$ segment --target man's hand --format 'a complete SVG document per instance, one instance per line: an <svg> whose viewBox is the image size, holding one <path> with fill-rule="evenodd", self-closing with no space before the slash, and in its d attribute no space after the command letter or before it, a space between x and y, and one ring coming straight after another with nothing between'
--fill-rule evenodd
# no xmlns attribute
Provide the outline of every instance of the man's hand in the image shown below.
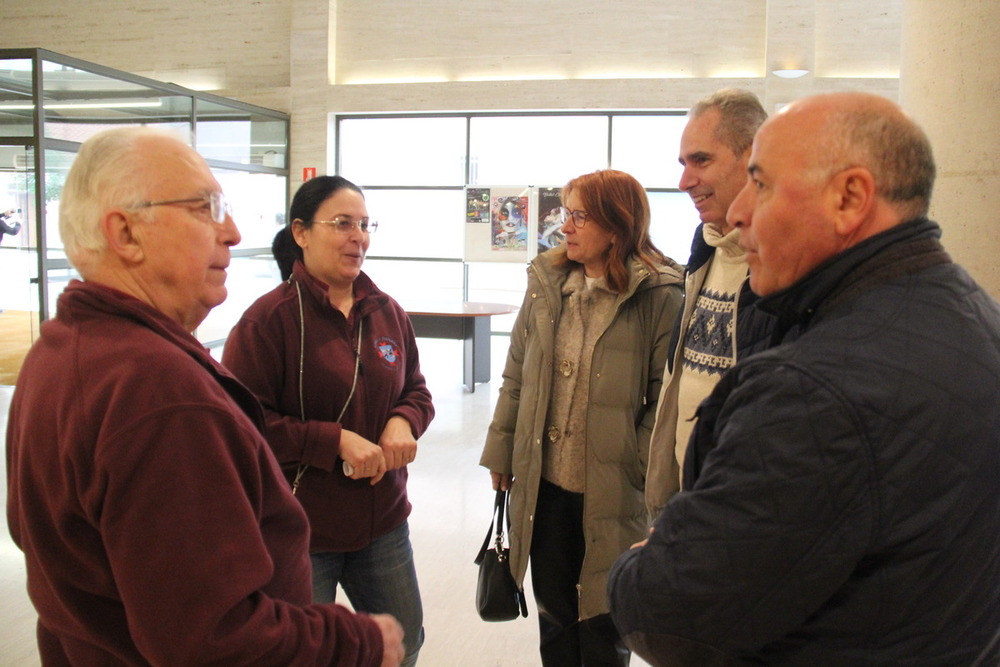
<svg viewBox="0 0 1000 667"><path fill-rule="evenodd" d="M382 635L383 645L383 658L380 667L399 667L405 655L403 641L404 633L402 628L393 616L386 614L374 614L369 617L377 624Z"/></svg>
<svg viewBox="0 0 1000 667"><path fill-rule="evenodd" d="M630 546L630 549L634 549L643 547L647 545L649 538L647 538ZM654 528L650 526L649 533L651 536L654 531Z"/></svg>
<svg viewBox="0 0 1000 667"><path fill-rule="evenodd" d="M411 426L407 420L398 416L393 416L387 422L380 437L379 442L383 452L387 470L394 470L405 466L414 460L417 452L417 442L413 436Z"/></svg>

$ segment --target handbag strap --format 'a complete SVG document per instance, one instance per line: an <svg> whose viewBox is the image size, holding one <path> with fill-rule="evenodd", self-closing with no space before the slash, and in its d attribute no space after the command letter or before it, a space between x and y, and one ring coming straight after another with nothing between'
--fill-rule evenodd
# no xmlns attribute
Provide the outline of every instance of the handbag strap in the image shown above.
<svg viewBox="0 0 1000 667"><path fill-rule="evenodd" d="M502 556L503 550L504 526L504 520L506 512L506 528L509 534L510 526L509 503L509 492L498 489L495 498L493 517L481 547L474 562L477 566L482 564L490 544L491 536L495 541L495 547L498 557ZM515 585L515 592L519 607L521 617L527 617L528 613L524 591Z"/></svg>
<svg viewBox="0 0 1000 667"><path fill-rule="evenodd" d="M492 537L494 537L499 549L502 548L504 529L504 517L509 501L509 496L508 492L497 488L494 506L493 516L481 548L478 553L474 562L477 565L481 564L484 558ZM508 530L510 526L509 510L506 517L507 521L506 525Z"/></svg>

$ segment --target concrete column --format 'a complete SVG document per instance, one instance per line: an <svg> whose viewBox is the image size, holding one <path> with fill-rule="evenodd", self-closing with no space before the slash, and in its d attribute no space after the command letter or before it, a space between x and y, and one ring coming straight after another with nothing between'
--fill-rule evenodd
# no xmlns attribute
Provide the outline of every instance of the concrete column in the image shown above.
<svg viewBox="0 0 1000 667"><path fill-rule="evenodd" d="M964 266L980 284L996 298L1000 298L1000 48L1000 4L994 0L904 0L900 76L900 104L927 131L934 149L938 172L930 214L943 228L943 243L956 261Z"/></svg>
<svg viewBox="0 0 1000 667"><path fill-rule="evenodd" d="M317 176L327 174L327 152L330 136L327 108L327 94L335 72L336 32L336 0L296 0L292 3L290 75L290 112L291 118L290 137L291 151L289 188L292 195L302 183L303 167L315 167Z"/></svg>

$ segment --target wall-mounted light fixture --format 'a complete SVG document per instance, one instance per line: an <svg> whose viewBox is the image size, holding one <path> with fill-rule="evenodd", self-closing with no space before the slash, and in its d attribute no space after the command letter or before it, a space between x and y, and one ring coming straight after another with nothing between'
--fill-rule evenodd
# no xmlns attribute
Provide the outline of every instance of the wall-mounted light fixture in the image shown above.
<svg viewBox="0 0 1000 667"><path fill-rule="evenodd" d="M809 70L803 69L798 69L786 68L784 69L778 69L772 70L772 74L782 78L789 79L799 78L809 73Z"/></svg>

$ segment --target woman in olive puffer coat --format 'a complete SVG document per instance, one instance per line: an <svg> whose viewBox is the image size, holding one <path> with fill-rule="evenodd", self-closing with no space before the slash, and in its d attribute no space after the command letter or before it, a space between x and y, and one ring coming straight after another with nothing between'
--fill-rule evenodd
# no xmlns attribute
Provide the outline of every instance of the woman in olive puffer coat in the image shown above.
<svg viewBox="0 0 1000 667"><path fill-rule="evenodd" d="M530 265L527 292L512 333L502 386L480 462L492 472L493 485L511 489L511 569L518 586L522 586L530 558L534 596L539 610L542 665L622 664L627 664L629 655L611 621L605 594L608 569L617 556L645 536L647 518L643 493L649 443L671 332L681 301L682 269L658 250L649 239L649 205L643 187L629 174L607 169L573 179L562 191L565 243L537 257Z"/></svg>

